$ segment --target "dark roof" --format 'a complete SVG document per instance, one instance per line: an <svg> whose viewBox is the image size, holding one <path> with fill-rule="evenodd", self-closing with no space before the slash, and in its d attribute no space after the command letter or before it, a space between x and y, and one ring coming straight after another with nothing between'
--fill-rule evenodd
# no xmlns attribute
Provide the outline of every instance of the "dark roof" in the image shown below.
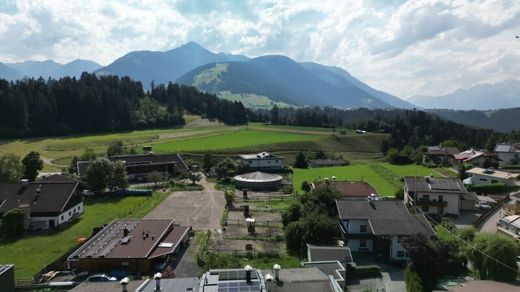
<svg viewBox="0 0 520 292"><path fill-rule="evenodd" d="M51 174L53 175L42 176L40 179L40 181L45 182L79 182L76 179L66 175L60 174Z"/></svg>
<svg viewBox="0 0 520 292"><path fill-rule="evenodd" d="M361 197L365 198L373 194L377 194L377 192L372 186L365 182L359 181L330 181L326 182L321 181L314 183L318 186L325 184L335 187L333 188L338 191L342 196L347 197Z"/></svg>
<svg viewBox="0 0 520 292"><path fill-rule="evenodd" d="M26 204L30 206L30 216L55 215L59 214L82 201L81 196L75 192L79 182L35 182L25 185L21 184L0 184L0 215L9 210Z"/></svg>
<svg viewBox="0 0 520 292"><path fill-rule="evenodd" d="M280 282L276 282L275 280L266 282L267 290L271 292L317 292L315 291L324 292L334 291L332 285L328 276L315 267L291 269L286 269L282 268L280 271ZM263 271L264 276L269 273L274 276L273 271Z"/></svg>
<svg viewBox="0 0 520 292"><path fill-rule="evenodd" d="M72 258L102 257L107 258L152 258L171 253L176 249L183 237L188 232L189 227L180 226L173 223L172 219L143 219L139 220L133 219L128 219L124 220L116 220L112 222L104 228L70 256ZM127 243L123 245L124 237L124 228L128 229ZM149 235L143 240L143 232Z"/></svg>
<svg viewBox="0 0 520 292"><path fill-rule="evenodd" d="M96 292L117 291L121 291L121 285L119 281L112 281L108 282L85 282L68 291L71 292ZM133 280L128 282L127 289L129 291L136 291L146 280ZM155 281L148 281L153 283L155 289ZM153 291L152 289L148 291ZM169 290L164 290L167 291Z"/></svg>
<svg viewBox="0 0 520 292"><path fill-rule="evenodd" d="M456 154L460 152L456 147L446 147L432 146L428 146L426 150L426 154L429 155L452 155Z"/></svg>
<svg viewBox="0 0 520 292"><path fill-rule="evenodd" d="M324 165L326 166L331 165L335 165L339 166L346 165L346 164L343 160L339 159L316 159L312 160L309 160L309 164L312 165L317 166Z"/></svg>
<svg viewBox="0 0 520 292"><path fill-rule="evenodd" d="M336 203L340 219L345 220L368 220L371 229L374 235L411 235L419 233L423 233L429 235L435 234L430 224L422 214L411 214L402 201L394 200L376 200L368 201L336 200Z"/></svg>
<svg viewBox="0 0 520 292"><path fill-rule="evenodd" d="M467 191L460 179L456 178L444 178L422 177L404 177L404 181L406 186L409 191L414 192L431 192L454 193L467 193Z"/></svg>
<svg viewBox="0 0 520 292"><path fill-rule="evenodd" d="M353 261L351 252L349 247L342 246L318 246L307 244L307 253L309 262L333 261L346 262L351 262Z"/></svg>
<svg viewBox="0 0 520 292"><path fill-rule="evenodd" d="M175 164L177 171L183 172L188 170L188 166L181 157L180 155L175 153L176 154L153 154L133 155L129 155L113 156L109 158L112 161L124 161L126 166L144 165L159 164ZM78 171L78 176L83 176L91 162L89 161L78 161L77 165Z"/></svg>

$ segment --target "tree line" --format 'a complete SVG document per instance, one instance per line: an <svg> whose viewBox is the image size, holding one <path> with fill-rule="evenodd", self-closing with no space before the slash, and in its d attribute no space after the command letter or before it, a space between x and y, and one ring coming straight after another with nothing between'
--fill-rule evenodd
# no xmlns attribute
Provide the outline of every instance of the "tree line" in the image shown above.
<svg viewBox="0 0 520 292"><path fill-rule="evenodd" d="M241 103L218 99L215 95L204 93L192 87L173 84L153 86L151 92L145 92L140 82L132 80L128 77L105 76L83 73L79 79L68 77L57 80L51 79L25 79L12 82L0 79L0 137L17 137L72 134L119 131L159 127L181 126L185 123L183 116L185 112L201 115L208 118L220 120L228 124L239 124L247 122L247 112Z"/></svg>

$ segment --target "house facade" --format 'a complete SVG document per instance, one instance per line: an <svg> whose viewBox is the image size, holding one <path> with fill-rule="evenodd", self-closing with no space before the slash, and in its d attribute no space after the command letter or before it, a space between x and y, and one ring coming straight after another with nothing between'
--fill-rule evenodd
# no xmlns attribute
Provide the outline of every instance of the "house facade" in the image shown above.
<svg viewBox="0 0 520 292"><path fill-rule="evenodd" d="M501 143L502 144L497 144L494 150L494 151L498 156L500 160L499 163L500 167L506 166L509 165L513 165L520 164L520 143L513 144L509 144Z"/></svg>
<svg viewBox="0 0 520 292"><path fill-rule="evenodd" d="M473 210L475 205L478 201L477 195L467 191L464 185L459 179L451 178L415 177L404 177L404 203L419 207L424 212L428 214L433 214L441 216L446 215L460 215L461 211L466 210Z"/></svg>
<svg viewBox="0 0 520 292"><path fill-rule="evenodd" d="M76 217L83 213L83 203L80 189L78 188L79 182L35 182L31 183L23 181L19 184L0 184L0 216L11 209L18 208L24 212L25 216L24 226L27 231L54 229L69 222Z"/></svg>
<svg viewBox="0 0 520 292"><path fill-rule="evenodd" d="M467 150L454 155L455 160L453 166L458 169L461 169L465 164L473 165L471 166L483 168L496 167L499 165L499 157L494 153L490 153L490 152L472 149Z"/></svg>
<svg viewBox="0 0 520 292"><path fill-rule="evenodd" d="M281 169L283 166L283 157L266 152L263 152L255 154L245 154L239 155L244 164L253 169L262 170L272 170Z"/></svg>
<svg viewBox="0 0 520 292"><path fill-rule="evenodd" d="M503 171L499 171L492 168L486 168L488 169L480 168L473 168L465 172L471 176L463 181L466 184L477 186L487 185L499 183L502 183L509 187L513 187L516 186L516 183L520 174L516 173L511 173Z"/></svg>
<svg viewBox="0 0 520 292"><path fill-rule="evenodd" d="M430 166L445 165L450 164L448 165L453 165L455 160L454 155L460 152L456 147L448 147L432 146L428 146L423 154L423 159L422 161L424 165Z"/></svg>
<svg viewBox="0 0 520 292"><path fill-rule="evenodd" d="M518 215L513 215L501 218L497 224L497 230L498 232L513 238L514 239L520 241L520 216Z"/></svg>
<svg viewBox="0 0 520 292"><path fill-rule="evenodd" d="M379 259L387 259L393 261L402 261L408 259L405 248L402 245L402 241L407 237L415 234L422 233L428 236L434 236L435 232L424 216L418 213L410 213L403 202L395 200L336 200L336 204L339 216L341 230L348 246L352 252L359 252L374 253Z"/></svg>

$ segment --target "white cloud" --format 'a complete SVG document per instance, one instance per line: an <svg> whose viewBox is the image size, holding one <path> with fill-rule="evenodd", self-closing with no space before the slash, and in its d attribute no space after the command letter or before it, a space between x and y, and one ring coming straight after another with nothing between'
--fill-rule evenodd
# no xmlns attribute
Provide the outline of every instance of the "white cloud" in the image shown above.
<svg viewBox="0 0 520 292"><path fill-rule="evenodd" d="M165 1L158 0L136 1L79 0L71 1L6 0L0 3L0 62L53 59L64 63L77 58L90 59L105 65L132 50L168 50L189 41L195 41L213 51L238 53L254 56L269 54L283 54L300 61L313 61L343 67L362 80L378 88L403 97L419 94L444 94L461 87L468 87L480 82L494 82L517 77L520 67L520 40L514 38L520 31L520 2L513 0L494 1L446 0L395 1L321 0L257 0L239 1L187 0Z"/></svg>

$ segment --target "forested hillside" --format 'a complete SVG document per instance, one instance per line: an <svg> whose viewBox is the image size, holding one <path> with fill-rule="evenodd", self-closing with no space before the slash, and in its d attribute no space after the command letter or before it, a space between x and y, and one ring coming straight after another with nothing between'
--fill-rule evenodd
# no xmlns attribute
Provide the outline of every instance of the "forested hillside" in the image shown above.
<svg viewBox="0 0 520 292"><path fill-rule="evenodd" d="M462 149L471 147L492 149L497 142L520 140L520 131L512 131L508 133L499 133L492 130L468 126L450 121L433 114L417 110L401 110L397 109L391 110L364 109L346 110L331 108L316 108L284 109L273 107L272 111L250 111L249 116L252 121L264 122L268 121L273 124L324 127L344 127L364 130L374 132L382 132L391 134L383 144L382 151L386 152L389 148L403 149L406 145L415 148L425 145L437 145L444 141L452 141Z"/></svg>
<svg viewBox="0 0 520 292"><path fill-rule="evenodd" d="M220 100L214 95L203 93L192 87L172 85L155 87L150 94L145 92L140 82L134 81L127 77L105 76L98 77L84 72L79 79L67 77L57 80L25 79L14 82L0 80L0 137L15 137L72 134L129 130L156 127L167 127L184 125L183 115L185 111L206 117L219 119L230 124L243 123L247 121L246 111L241 103Z"/></svg>
<svg viewBox="0 0 520 292"><path fill-rule="evenodd" d="M480 110L463 111L459 110L428 110L428 112L434 113L452 121L468 125L486 128L501 132L505 132L515 130L520 130L520 106L515 108L492 110L488 110L484 111Z"/></svg>

